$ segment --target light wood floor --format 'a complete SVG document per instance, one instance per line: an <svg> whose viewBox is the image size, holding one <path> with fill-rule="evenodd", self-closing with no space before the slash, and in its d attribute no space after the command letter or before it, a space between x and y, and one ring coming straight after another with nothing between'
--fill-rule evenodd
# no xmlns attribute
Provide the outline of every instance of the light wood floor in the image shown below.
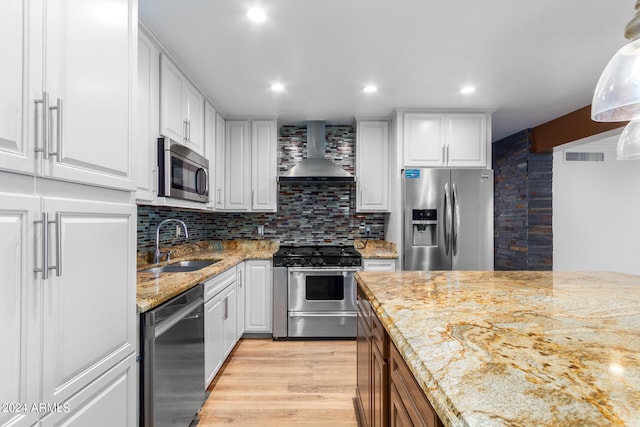
<svg viewBox="0 0 640 427"><path fill-rule="evenodd" d="M278 426L337 426L353 427L357 425L352 401L356 385L356 341L273 341L269 339L244 339L239 342L230 359L210 388L211 393L200 411L198 427L224 426L250 426L255 427Z"/></svg>

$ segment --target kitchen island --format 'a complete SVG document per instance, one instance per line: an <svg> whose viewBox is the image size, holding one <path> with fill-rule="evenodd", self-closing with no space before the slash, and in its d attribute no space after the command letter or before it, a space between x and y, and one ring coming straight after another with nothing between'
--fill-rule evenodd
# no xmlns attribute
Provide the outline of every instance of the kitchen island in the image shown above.
<svg viewBox="0 0 640 427"><path fill-rule="evenodd" d="M640 277L618 273L554 272L358 272L356 278L360 289L409 368L417 383L445 426L567 426L640 425Z"/></svg>

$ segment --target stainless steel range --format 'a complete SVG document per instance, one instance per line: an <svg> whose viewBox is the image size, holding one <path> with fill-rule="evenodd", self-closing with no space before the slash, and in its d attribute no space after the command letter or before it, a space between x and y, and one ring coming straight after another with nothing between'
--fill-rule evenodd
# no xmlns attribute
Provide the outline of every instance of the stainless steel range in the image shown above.
<svg viewBox="0 0 640 427"><path fill-rule="evenodd" d="M274 275L273 314L273 339L292 338L356 338L356 284L353 276L355 272L361 270L361 256L353 247L320 245L316 246L282 246L273 256Z"/></svg>

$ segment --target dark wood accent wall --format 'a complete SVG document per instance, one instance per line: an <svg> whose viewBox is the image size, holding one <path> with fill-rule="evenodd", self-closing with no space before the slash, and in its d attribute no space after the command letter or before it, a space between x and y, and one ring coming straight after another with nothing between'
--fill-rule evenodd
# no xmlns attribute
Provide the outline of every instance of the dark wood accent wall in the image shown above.
<svg viewBox="0 0 640 427"><path fill-rule="evenodd" d="M571 113L537 126L533 128L532 147L532 153L538 153L551 151L554 147L607 131L625 126L629 122L596 122L591 119L591 104Z"/></svg>

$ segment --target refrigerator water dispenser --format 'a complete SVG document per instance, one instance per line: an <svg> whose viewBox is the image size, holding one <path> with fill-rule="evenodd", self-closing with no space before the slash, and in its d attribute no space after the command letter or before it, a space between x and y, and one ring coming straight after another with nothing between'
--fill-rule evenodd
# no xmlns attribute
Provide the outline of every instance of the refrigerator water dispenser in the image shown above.
<svg viewBox="0 0 640 427"><path fill-rule="evenodd" d="M438 242L438 232L437 209L412 209L412 246L437 246Z"/></svg>

